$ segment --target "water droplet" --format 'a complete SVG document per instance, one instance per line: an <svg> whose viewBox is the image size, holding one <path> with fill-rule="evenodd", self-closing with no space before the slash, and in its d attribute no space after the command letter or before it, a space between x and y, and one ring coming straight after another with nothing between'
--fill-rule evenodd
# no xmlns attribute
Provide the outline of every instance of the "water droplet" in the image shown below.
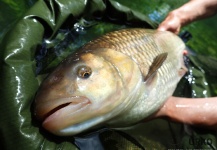
<svg viewBox="0 0 217 150"><path fill-rule="evenodd" d="M203 93L206 97L207 94L207 90L204 90Z"/></svg>

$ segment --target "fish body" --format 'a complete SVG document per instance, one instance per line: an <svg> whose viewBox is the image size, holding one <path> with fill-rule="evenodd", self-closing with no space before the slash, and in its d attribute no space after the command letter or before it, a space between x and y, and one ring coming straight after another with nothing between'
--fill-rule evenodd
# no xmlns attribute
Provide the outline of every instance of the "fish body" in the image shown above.
<svg viewBox="0 0 217 150"><path fill-rule="evenodd" d="M185 72L183 64L183 52L185 45L179 37L172 33L167 31L159 31L147 29L124 29L106 34L99 38L88 43L74 53L69 56L59 64L57 68L44 80L36 96L34 106L36 117L41 120L43 127L52 133L61 136L74 135L100 125L115 127L129 126L137 123L157 111L164 103L168 97L172 95L179 81Z"/></svg>

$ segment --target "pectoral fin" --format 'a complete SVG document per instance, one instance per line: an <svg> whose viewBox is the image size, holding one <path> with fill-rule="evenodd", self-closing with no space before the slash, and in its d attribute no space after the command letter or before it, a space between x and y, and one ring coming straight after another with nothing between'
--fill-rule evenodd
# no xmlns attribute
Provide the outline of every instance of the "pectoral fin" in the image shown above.
<svg viewBox="0 0 217 150"><path fill-rule="evenodd" d="M166 60L168 53L163 53L159 55L154 59L154 60L152 64L149 69L148 73L144 79L147 84L150 84L154 79L155 77L156 79L156 74L158 69L162 66L163 62Z"/></svg>

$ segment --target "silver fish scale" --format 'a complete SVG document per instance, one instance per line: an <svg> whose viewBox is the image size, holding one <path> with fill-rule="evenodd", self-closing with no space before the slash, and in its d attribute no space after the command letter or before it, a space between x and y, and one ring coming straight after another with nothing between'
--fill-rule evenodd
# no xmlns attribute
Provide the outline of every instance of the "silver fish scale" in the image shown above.
<svg viewBox="0 0 217 150"><path fill-rule="evenodd" d="M183 42L177 38L173 34L166 32L160 32L152 30L136 29L126 29L122 30L109 33L89 43L82 48L91 50L103 48L109 48L126 54L132 58L138 65L144 77L146 76L153 61L158 55L167 52L168 55L162 66L157 70L157 75L158 77L156 83L158 84L153 87L147 98L145 95L141 96L141 99L137 100L133 108L120 114L120 119L116 118L116 121L123 124L128 124L129 120L136 120L138 121L145 117L149 116L151 114L156 111L173 92L177 84L181 77L178 74L178 72L181 67L181 52L184 48ZM145 89L141 89L141 91L137 91L142 95Z"/></svg>
<svg viewBox="0 0 217 150"><path fill-rule="evenodd" d="M182 57L182 51L185 45L176 35L169 32L160 32L155 30L139 29L126 29L109 33L84 45L81 49L64 60L57 68L43 83L40 90L37 94L35 101L35 113L37 118L44 120L43 127L54 134L61 135L77 134L98 124L105 123L105 125L118 126L127 126L138 122L156 112L173 93L181 76L179 72L183 62ZM97 66L93 70L96 76L91 76L90 80L82 79L78 78L79 69L83 70L83 64L93 66ZM160 60L153 63L156 57L163 53L168 54L162 65ZM128 68L133 70L126 70L126 68L122 68L122 63ZM84 55L87 53L93 53L96 57L90 54ZM149 71L151 76L146 76ZM112 59L117 55L118 59ZM108 80L105 76L109 74ZM120 53L125 54L123 57ZM155 70L156 74L152 75ZM96 84L94 88L92 84ZM108 69L109 66L113 69ZM147 77L149 78L144 82ZM92 58L94 61L90 61ZM104 68L100 66L105 66Z"/></svg>
<svg viewBox="0 0 217 150"><path fill-rule="evenodd" d="M147 75L149 68L153 61L156 56L160 54L165 52L164 50L157 45L153 35L154 31L150 30L138 29L129 30L131 29L125 29L127 30L122 30L109 33L95 40L90 42L81 49L85 50L90 49L106 48L110 48L121 52L126 54L131 57L138 64L141 71L144 76ZM161 71L158 73L163 74ZM165 69L168 67L164 68Z"/></svg>

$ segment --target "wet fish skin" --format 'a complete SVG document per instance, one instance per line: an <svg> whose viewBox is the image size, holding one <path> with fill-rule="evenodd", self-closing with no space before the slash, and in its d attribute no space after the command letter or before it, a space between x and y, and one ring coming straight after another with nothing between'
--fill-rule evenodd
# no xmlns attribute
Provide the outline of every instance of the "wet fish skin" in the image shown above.
<svg viewBox="0 0 217 150"><path fill-rule="evenodd" d="M164 32L147 29L125 29L112 32L88 43L75 53L66 58L43 82L35 98L35 114L38 119L43 121L42 126L53 134L64 136L77 134L86 130L97 126L104 125L115 127L129 126L136 123L149 116L160 108L168 97L172 95L180 79L185 72L183 64L183 51L185 46L181 39L174 34L166 31Z"/></svg>

